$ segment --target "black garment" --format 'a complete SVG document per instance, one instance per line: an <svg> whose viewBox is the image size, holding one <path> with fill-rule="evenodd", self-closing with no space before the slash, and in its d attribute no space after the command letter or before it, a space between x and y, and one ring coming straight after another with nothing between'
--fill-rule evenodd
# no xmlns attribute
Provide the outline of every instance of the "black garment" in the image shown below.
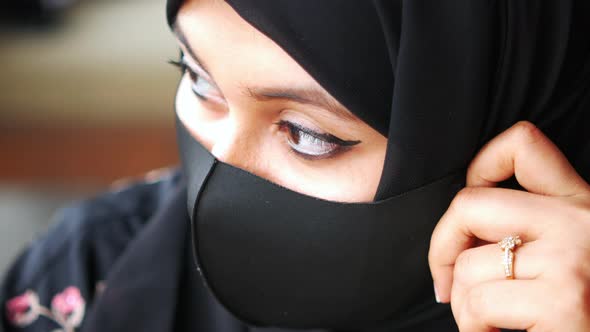
<svg viewBox="0 0 590 332"><path fill-rule="evenodd" d="M52 300L69 287L75 287L86 304L86 317L95 305L97 296L110 277L114 268L128 250L134 248L133 241L146 231L161 211L166 209L166 204L180 188L180 177L178 173L171 173L158 181L137 183L125 189L108 192L94 198L78 202L60 210L55 216L55 223L47 233L32 243L20 256L6 274L0 288L0 301L2 317L0 326L7 331L52 331L58 327L52 320L42 316L21 329L15 327L14 322L10 322L9 313L27 308L9 308L8 302L30 290L36 294L41 305L51 310ZM134 271L126 277L135 282L158 271L151 268L143 271ZM111 308L114 310L140 308L132 297L120 302L121 307ZM170 256L153 262L155 265L179 259L175 257ZM162 241L160 239L150 244L157 249ZM166 282L162 280L151 285L155 287ZM162 240L179 242L178 239L163 238ZM167 301L156 296L159 301Z"/></svg>
<svg viewBox="0 0 590 332"><path fill-rule="evenodd" d="M583 177L590 178L590 138L586 130L590 123L590 4L587 0L497 1L454 0L450 1L394 1L386 0L360 1L226 0L237 14L280 46L316 80L353 113L388 138L386 159L373 206L359 204L350 214L345 204L323 204L295 195L202 154L191 135L181 135L181 155L189 183L189 208L197 263L216 297L239 317L276 326L329 327L365 326L377 321L428 321L437 307L430 292L421 292L432 284L425 257L431 232L447 205L428 203L450 196L452 183L445 183L437 194L426 198L424 189L449 176L463 173L476 152L487 141L519 120L529 120L542 129L563 151ZM417 193L413 204L384 206L383 201ZM168 0L168 22L173 24L182 0ZM390 245L404 240L423 245L415 250L402 251ZM351 279L342 286L326 282L332 272ZM289 233L307 241L287 241ZM328 253L342 253L351 248L350 252L336 258ZM367 223L354 223L360 214ZM428 217L417 217L418 212L428 212ZM389 215L391 224L378 218ZM333 236L322 242L324 233ZM243 226L239 235L234 225ZM299 272L288 269L300 265ZM254 262L244 268L243 261Z"/></svg>
<svg viewBox="0 0 590 332"><path fill-rule="evenodd" d="M586 179L590 178L590 36L590 0L454 0L446 1L424 0L381 0L365 1L341 0L303 1L285 0L227 0L228 4L245 20L280 46L329 92L352 112L388 138L388 151L376 200L390 197L421 186L466 167L481 146L521 119L533 122L559 146L571 162ZM167 17L170 24L174 23L178 11L184 0L167 0Z"/></svg>
<svg viewBox="0 0 590 332"><path fill-rule="evenodd" d="M185 207L186 199L186 188L179 173L175 172L156 182L136 184L120 191L107 193L91 200L78 203L62 212L59 223L49 232L30 247L16 262L7 275L2 286L0 298L3 313L7 311L6 302L30 290L36 293L42 306L50 307L51 299L68 287L77 287L86 303L85 319L78 330L120 332L136 331L247 332L288 332L289 330L248 326L227 312L209 292L193 264L190 239L190 229ZM392 329L385 326L364 330L377 332L394 331L448 332L456 330L450 311L446 310L444 314L429 321L399 329ZM12 325L4 314L1 326L7 331L52 331L60 326L43 316L21 329ZM96 284L104 285L97 290Z"/></svg>
<svg viewBox="0 0 590 332"><path fill-rule="evenodd" d="M587 133L590 104L590 2L585 0L489 1L458 0L440 1L413 0L401 2L384 1L269 1L229 0L230 5L245 19L280 45L332 94L355 114L388 137L388 150L377 199L386 198L423 186L465 167L482 144L518 120L531 120L553 139L583 176L590 179L590 138ZM94 298L95 275L105 274L107 289L89 310L86 329L99 331L183 329L184 324L204 324L203 329L249 330L219 308L195 280L194 269L184 266L188 249L184 240L188 230L181 197L185 190L178 186L177 192L139 223L150 220L142 231L126 238L116 234L103 234L118 250L85 233L58 248L68 253L67 259L57 259L53 245L42 242L20 260L8 279L4 297L10 299L32 286L44 293L41 302L47 303L52 295L74 283L88 300ZM409 317L409 331L453 330L450 311L441 317L432 317L426 309L421 315ZM128 234L139 222L133 213L123 213L115 203L116 219L128 220L120 224ZM172 22L181 0L170 0L168 14ZM70 220L69 225L86 225L87 216ZM196 301L194 311L186 309L183 301ZM63 232L50 235L51 241L58 241ZM56 269L56 275L45 273L46 268ZM18 302L11 302L13 311L19 310ZM106 225L93 220L92 225ZM114 217L106 212L107 221Z"/></svg>

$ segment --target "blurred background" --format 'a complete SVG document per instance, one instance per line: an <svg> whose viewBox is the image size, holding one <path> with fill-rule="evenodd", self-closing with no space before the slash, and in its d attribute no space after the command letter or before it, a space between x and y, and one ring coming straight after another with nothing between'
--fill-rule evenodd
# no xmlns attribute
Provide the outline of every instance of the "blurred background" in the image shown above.
<svg viewBox="0 0 590 332"><path fill-rule="evenodd" d="M56 209L75 199L89 197L108 188L117 180L139 178L149 170L176 165L177 157L173 124L173 98L180 72L165 62L178 56L178 49L167 27L163 0L1 0L0 9L0 278L14 258L28 243L46 230Z"/></svg>

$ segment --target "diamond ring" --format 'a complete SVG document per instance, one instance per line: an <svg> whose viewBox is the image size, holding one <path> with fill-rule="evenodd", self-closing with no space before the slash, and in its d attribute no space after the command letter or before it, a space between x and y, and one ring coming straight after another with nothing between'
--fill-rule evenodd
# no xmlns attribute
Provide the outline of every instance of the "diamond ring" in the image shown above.
<svg viewBox="0 0 590 332"><path fill-rule="evenodd" d="M498 243L500 247L503 252L503 259L504 271L506 279L514 279L514 271L513 267L514 263L514 249L522 244L522 241L518 235L514 236L510 236L506 237L500 241Z"/></svg>

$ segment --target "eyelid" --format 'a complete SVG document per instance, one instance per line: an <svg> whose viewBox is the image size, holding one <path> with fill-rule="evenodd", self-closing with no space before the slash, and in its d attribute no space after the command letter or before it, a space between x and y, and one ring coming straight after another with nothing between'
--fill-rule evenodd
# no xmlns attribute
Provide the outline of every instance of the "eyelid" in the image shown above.
<svg viewBox="0 0 590 332"><path fill-rule="evenodd" d="M206 72L199 65L195 63L191 63L190 58L187 58L185 54L183 54L179 63L182 69L186 72L192 73L197 76L199 80L204 80L215 91L209 95L202 95L198 92L194 92L197 97L208 100L209 101L213 101L226 107L227 103L224 97L222 92L216 84Z"/></svg>
<svg viewBox="0 0 590 332"><path fill-rule="evenodd" d="M356 145L362 142L359 140L344 140L329 133L321 133L293 122L284 120L281 120L275 123L279 126L287 126L294 129L299 130L316 138L332 144L336 144L343 147Z"/></svg>
<svg viewBox="0 0 590 332"><path fill-rule="evenodd" d="M212 80L211 76L197 63L195 62L191 59L185 54L183 54L182 58L181 56L181 61L185 66L189 68L195 73L210 82L212 85L217 86Z"/></svg>

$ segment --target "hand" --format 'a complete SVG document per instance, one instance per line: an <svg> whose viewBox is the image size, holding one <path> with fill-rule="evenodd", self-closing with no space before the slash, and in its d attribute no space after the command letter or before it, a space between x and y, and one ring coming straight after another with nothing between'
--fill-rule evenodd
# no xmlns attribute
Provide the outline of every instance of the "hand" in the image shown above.
<svg viewBox="0 0 590 332"><path fill-rule="evenodd" d="M461 332L497 331L501 328L534 331L558 331L575 332L590 331L590 185L581 178L560 151L538 128L527 122L520 122L490 141L473 160L467 172L467 185L455 198L433 232L429 255L429 262L439 300L445 303L450 302L454 317ZM514 280L505 279L502 262L502 252L497 242L510 235L519 235L524 243L514 250ZM526 191L496 188L496 184L513 176Z"/></svg>

